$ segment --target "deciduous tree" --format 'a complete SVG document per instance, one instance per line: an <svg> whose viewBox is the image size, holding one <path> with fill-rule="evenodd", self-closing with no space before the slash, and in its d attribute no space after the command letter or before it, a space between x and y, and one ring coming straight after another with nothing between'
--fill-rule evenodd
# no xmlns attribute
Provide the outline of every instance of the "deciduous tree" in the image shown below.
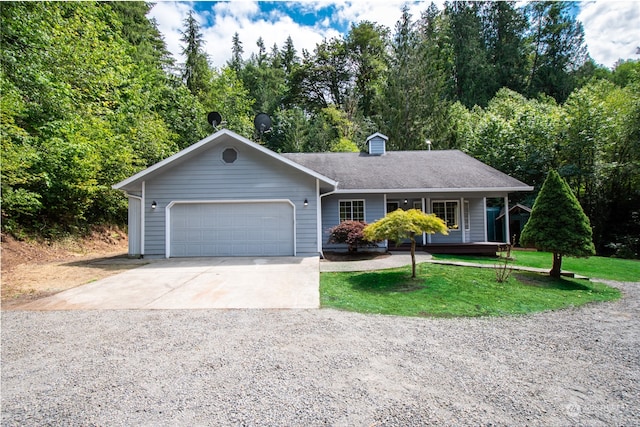
<svg viewBox="0 0 640 427"><path fill-rule="evenodd" d="M363 230L363 234L366 239L370 241L392 240L398 243L405 239L410 239L411 243L412 274L412 278L416 277L415 250L416 246L415 236L422 233L433 234L438 232L447 235L448 231L446 223L434 214L428 214L416 209L412 209L405 211L401 208L388 214L383 218L369 225Z"/></svg>

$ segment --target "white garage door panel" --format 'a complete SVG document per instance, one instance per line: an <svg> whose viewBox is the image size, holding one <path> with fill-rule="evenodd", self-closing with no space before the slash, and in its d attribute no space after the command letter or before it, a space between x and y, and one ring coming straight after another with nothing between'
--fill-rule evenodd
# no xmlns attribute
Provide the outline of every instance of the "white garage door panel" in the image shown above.
<svg viewBox="0 0 640 427"><path fill-rule="evenodd" d="M175 257L208 256L294 256L294 222L292 205L285 202L253 202L251 203L176 203L171 207L170 226L170 256Z"/></svg>

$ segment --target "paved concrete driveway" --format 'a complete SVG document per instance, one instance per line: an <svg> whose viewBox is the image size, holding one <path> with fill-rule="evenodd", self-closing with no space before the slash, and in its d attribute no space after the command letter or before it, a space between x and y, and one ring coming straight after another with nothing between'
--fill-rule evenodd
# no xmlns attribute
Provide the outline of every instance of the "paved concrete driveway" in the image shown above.
<svg viewBox="0 0 640 427"><path fill-rule="evenodd" d="M272 257L266 258L222 257L218 258L201 258L154 260L150 264L25 304L19 309L36 310L139 309L199 309L222 308L319 308L319 257Z"/></svg>

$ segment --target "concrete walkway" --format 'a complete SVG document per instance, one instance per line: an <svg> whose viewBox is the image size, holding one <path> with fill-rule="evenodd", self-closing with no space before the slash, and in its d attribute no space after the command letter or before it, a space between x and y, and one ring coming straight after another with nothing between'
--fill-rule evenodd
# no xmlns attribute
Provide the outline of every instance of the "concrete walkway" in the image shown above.
<svg viewBox="0 0 640 427"><path fill-rule="evenodd" d="M459 266L463 266L479 268L490 268L494 270L495 266L491 264L487 264L475 263L459 261L435 260L430 260L426 262L437 264ZM539 273L549 273L550 268L539 268L523 266L511 265L512 271L523 271ZM568 277L579 279L583 279L588 280L589 278L585 276L579 275L568 271L562 270L562 275Z"/></svg>
<svg viewBox="0 0 640 427"><path fill-rule="evenodd" d="M165 309L266 308L276 309L319 308L319 257L271 257L267 258L221 257L217 258L193 258L152 260L150 264L25 304L17 309L28 310L84 310L107 309Z"/></svg>
<svg viewBox="0 0 640 427"><path fill-rule="evenodd" d="M370 260L354 261L334 261L320 260L320 272L348 272L367 271L384 269L395 268L411 265L411 258L410 253L401 252L403 253L393 253L390 255L378 257ZM432 259L432 255L427 253L416 253L416 263L428 262Z"/></svg>

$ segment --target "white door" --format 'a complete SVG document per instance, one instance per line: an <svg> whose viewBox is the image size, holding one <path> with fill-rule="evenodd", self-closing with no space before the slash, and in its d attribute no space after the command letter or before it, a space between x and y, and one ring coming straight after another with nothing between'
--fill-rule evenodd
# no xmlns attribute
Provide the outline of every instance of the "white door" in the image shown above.
<svg viewBox="0 0 640 427"><path fill-rule="evenodd" d="M176 203L170 209L170 257L221 256L294 256L294 218L293 207L289 202L275 201L245 202Z"/></svg>

